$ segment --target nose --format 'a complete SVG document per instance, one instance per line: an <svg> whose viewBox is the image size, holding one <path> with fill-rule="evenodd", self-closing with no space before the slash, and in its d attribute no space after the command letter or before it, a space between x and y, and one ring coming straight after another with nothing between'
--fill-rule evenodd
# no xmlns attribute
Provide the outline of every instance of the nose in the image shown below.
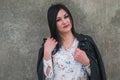
<svg viewBox="0 0 120 80"><path fill-rule="evenodd" d="M65 19L62 20L63 25L65 25L67 22L67 20Z"/></svg>

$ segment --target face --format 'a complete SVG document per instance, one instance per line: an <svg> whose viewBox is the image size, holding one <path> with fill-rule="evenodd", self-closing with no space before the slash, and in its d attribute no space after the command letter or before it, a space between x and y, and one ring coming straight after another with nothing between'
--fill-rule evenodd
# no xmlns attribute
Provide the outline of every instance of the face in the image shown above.
<svg viewBox="0 0 120 80"><path fill-rule="evenodd" d="M56 21L56 25L59 33L65 33L71 31L72 26L70 18L68 14L67 12L66 14L66 11L62 9L60 9L57 15Z"/></svg>

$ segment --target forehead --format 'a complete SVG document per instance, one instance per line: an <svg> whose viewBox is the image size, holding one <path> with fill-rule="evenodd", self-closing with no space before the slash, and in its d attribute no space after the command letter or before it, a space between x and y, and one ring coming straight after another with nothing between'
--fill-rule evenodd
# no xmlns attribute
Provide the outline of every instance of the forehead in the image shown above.
<svg viewBox="0 0 120 80"><path fill-rule="evenodd" d="M68 13L63 9L60 9L58 12L57 17L60 17L65 15L66 14Z"/></svg>

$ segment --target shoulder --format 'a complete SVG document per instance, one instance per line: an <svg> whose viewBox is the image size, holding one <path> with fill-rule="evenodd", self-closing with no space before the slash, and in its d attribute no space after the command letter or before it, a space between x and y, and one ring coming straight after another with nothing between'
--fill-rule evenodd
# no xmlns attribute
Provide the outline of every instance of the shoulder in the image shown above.
<svg viewBox="0 0 120 80"><path fill-rule="evenodd" d="M87 41L93 42L93 40L91 36L84 34L80 34L76 33L75 36L79 41L84 41L89 40Z"/></svg>

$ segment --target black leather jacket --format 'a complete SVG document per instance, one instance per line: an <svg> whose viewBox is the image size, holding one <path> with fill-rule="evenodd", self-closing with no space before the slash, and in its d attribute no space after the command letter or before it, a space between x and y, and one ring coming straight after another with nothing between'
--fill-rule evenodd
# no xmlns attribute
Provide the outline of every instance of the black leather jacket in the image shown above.
<svg viewBox="0 0 120 80"><path fill-rule="evenodd" d="M106 80L106 77L104 65L100 54L98 49L92 38L90 36L81 34L76 34L76 38L78 39L79 43L78 48L79 48L85 51L87 55L90 60L90 66L91 72L91 76L87 76L89 77L89 80ZM43 53L44 50L42 46L39 51L38 59L37 68L38 80L45 80L44 70L43 72L44 69L43 68L43 61L42 60L44 51Z"/></svg>

